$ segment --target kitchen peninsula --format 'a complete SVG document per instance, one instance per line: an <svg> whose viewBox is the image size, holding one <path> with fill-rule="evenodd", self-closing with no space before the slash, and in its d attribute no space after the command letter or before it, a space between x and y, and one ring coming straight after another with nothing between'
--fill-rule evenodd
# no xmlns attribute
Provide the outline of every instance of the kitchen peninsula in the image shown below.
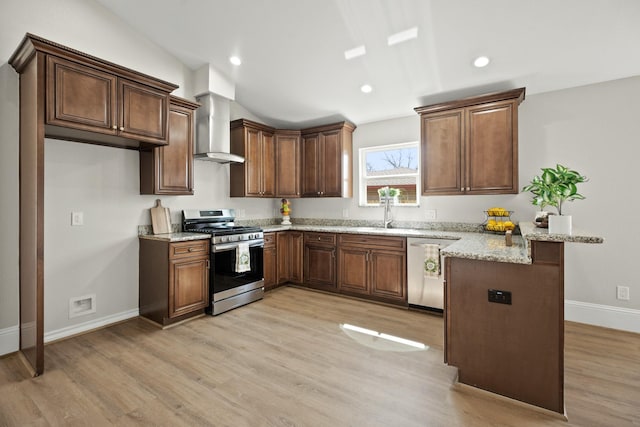
<svg viewBox="0 0 640 427"><path fill-rule="evenodd" d="M513 246L506 246L504 236L477 232L473 226L452 228L428 229L381 228L365 226L316 225L306 222L289 226L272 225L264 227L265 232L332 233L340 235L363 234L380 237L418 237L458 240L442 251L445 258L445 363L459 368L458 382L485 390L540 407L558 414L564 414L564 242L602 243L604 238L577 231L570 235L550 235L546 229L538 229L533 224L521 223L521 234L513 237Z"/></svg>

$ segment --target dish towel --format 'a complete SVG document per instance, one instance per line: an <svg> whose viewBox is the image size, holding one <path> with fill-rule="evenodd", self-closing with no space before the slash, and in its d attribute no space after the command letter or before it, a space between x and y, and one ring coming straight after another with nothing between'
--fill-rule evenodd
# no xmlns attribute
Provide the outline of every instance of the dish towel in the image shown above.
<svg viewBox="0 0 640 427"><path fill-rule="evenodd" d="M423 274L425 278L437 278L440 274L440 248L439 244L424 244L424 255Z"/></svg>
<svg viewBox="0 0 640 427"><path fill-rule="evenodd" d="M236 260L235 271L238 273L246 272L251 270L250 261L250 252L248 243L239 243L236 250Z"/></svg>

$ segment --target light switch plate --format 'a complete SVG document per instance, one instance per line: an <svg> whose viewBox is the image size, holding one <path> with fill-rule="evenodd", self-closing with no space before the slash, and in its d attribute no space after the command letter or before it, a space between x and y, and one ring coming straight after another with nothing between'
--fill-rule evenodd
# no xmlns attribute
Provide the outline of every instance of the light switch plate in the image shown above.
<svg viewBox="0 0 640 427"><path fill-rule="evenodd" d="M429 209L425 211L425 216L427 220L435 220L437 216L437 211L434 209Z"/></svg>
<svg viewBox="0 0 640 427"><path fill-rule="evenodd" d="M74 226L82 226L83 224L83 212L71 212L71 225Z"/></svg>

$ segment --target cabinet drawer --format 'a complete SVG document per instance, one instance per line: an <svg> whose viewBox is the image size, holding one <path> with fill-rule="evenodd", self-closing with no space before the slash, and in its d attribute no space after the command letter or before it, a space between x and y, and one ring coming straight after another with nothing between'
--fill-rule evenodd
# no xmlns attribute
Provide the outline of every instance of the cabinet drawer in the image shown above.
<svg viewBox="0 0 640 427"><path fill-rule="evenodd" d="M356 234L341 234L339 237L339 242L340 246L362 246L380 248L402 250L403 252L406 248L406 238L402 237L393 237L372 235Z"/></svg>
<svg viewBox="0 0 640 427"><path fill-rule="evenodd" d="M271 232L267 233L264 233L264 247L267 248L272 247L276 247L276 237L275 233Z"/></svg>
<svg viewBox="0 0 640 427"><path fill-rule="evenodd" d="M304 232L304 240L305 244L310 243L314 243L318 244L336 246L336 234L331 233L315 232Z"/></svg>
<svg viewBox="0 0 640 427"><path fill-rule="evenodd" d="M175 243L170 243L169 257L170 259L185 258L195 256L199 256L209 253L209 239L203 239L205 240L190 241Z"/></svg>

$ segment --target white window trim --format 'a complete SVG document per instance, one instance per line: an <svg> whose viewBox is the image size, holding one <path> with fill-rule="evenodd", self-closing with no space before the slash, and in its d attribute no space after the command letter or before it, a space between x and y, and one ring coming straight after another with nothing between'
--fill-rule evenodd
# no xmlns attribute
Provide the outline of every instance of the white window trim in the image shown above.
<svg viewBox="0 0 640 427"><path fill-rule="evenodd" d="M359 203L359 207L379 207L379 204L367 204L367 195L365 183L366 181L366 161L365 152L376 151L381 151L417 147L417 172L413 174L386 175L385 177L395 177L416 176L416 203L410 203L395 205L393 207L419 207L421 196L421 166L420 141L411 141L409 142L398 143L376 146L359 147L359 157L358 161L359 167L358 173Z"/></svg>

